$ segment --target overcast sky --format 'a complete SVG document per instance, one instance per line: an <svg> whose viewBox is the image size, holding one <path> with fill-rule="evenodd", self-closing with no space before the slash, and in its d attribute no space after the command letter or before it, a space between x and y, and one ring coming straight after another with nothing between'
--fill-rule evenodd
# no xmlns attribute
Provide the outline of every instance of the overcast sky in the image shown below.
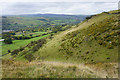
<svg viewBox="0 0 120 80"><path fill-rule="evenodd" d="M64 2L59 0L60 1L52 0L52 2L50 2L46 0L44 2L39 0L40 1L36 0L38 1L33 0L29 0L29 3L28 0L20 1L22 0L16 0L18 1L12 0L4 0L6 1L1 1L0 4L0 8L2 11L0 12L0 16L1 14L4 15L12 15L27 14L33 14L40 13L45 14L43 13L58 14L67 14L78 15L82 14L87 15L96 14L104 11L117 10L118 8L118 0L104 0L104 1L102 0L98 2L98 0L91 0L93 1L89 0L90 1L86 0L78 0L78 2L75 0L74 1L70 0L68 3L68 1Z"/></svg>

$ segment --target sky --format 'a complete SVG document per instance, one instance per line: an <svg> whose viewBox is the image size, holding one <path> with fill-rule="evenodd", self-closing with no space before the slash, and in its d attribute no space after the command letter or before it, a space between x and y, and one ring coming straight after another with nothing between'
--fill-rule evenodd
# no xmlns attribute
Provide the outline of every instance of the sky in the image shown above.
<svg viewBox="0 0 120 80"><path fill-rule="evenodd" d="M106 11L117 10L118 8L118 0L68 0L70 1L66 0L58 0L60 1L56 0L29 0L30 1L26 0L21 1L23 0L1 0L0 3L0 15L12 15L29 14L62 14L79 15L90 15L100 13L104 11Z"/></svg>

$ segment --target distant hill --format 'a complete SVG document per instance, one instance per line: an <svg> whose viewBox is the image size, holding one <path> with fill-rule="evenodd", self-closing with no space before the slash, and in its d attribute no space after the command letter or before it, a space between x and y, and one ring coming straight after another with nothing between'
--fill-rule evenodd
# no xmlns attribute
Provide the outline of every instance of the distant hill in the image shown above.
<svg viewBox="0 0 120 80"><path fill-rule="evenodd" d="M2 16L3 26L3 28L1 29L6 30L15 30L26 29L30 28L31 29L35 28L33 29L37 28L35 29L42 28L43 30L47 30L51 28L52 27L60 26L64 24L65 25L71 25L79 23L85 19L88 15L72 15L56 14L26 14L24 15L16 15Z"/></svg>
<svg viewBox="0 0 120 80"><path fill-rule="evenodd" d="M22 15L19 16L31 16L44 17L79 17L77 16L81 17L79 16L83 17L90 16L88 15L73 15L61 14L26 14Z"/></svg>

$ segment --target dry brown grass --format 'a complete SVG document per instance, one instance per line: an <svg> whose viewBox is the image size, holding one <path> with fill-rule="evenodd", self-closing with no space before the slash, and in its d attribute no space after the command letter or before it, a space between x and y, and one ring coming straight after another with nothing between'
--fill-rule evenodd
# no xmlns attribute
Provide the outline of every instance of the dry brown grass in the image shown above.
<svg viewBox="0 0 120 80"><path fill-rule="evenodd" d="M93 64L79 64L69 63L59 62L45 61L39 62L41 61L35 61L28 63L30 62L23 62L11 60L3 60L2 71L2 77L5 78L39 78L43 77L58 78L62 78L60 77L67 78L74 78L72 77L79 78L105 78L107 77L112 78L110 77L115 78L117 78L117 73L118 75L117 69L118 65L115 63L109 63L111 64L106 63L102 64L103 63ZM107 65L107 69L106 67Z"/></svg>
<svg viewBox="0 0 120 80"><path fill-rule="evenodd" d="M102 74L100 75L102 75L108 78L108 77L111 78L118 78L118 63L112 62L111 63L109 62L107 63L103 63L89 64L84 64L87 66L93 69L95 69L93 70Z"/></svg>

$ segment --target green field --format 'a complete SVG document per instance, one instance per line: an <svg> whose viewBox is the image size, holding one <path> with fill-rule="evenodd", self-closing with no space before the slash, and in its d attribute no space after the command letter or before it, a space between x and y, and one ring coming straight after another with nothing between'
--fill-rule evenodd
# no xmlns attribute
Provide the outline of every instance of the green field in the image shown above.
<svg viewBox="0 0 120 80"><path fill-rule="evenodd" d="M33 37L39 35L46 33L48 32L31 32L27 31L26 33L25 31L24 36L30 36L31 33ZM17 32L15 36L22 36L23 34L23 33L19 32Z"/></svg>
<svg viewBox="0 0 120 80"><path fill-rule="evenodd" d="M50 34L39 37L36 37L31 39L21 40L15 40L14 39L13 44L4 44L3 42L2 49L2 54L6 54L8 50L11 50L12 51L21 47L25 46L32 41L35 41L45 37L50 36L48 35Z"/></svg>
<svg viewBox="0 0 120 80"><path fill-rule="evenodd" d="M48 32L34 32L32 36L35 36L46 33Z"/></svg>

